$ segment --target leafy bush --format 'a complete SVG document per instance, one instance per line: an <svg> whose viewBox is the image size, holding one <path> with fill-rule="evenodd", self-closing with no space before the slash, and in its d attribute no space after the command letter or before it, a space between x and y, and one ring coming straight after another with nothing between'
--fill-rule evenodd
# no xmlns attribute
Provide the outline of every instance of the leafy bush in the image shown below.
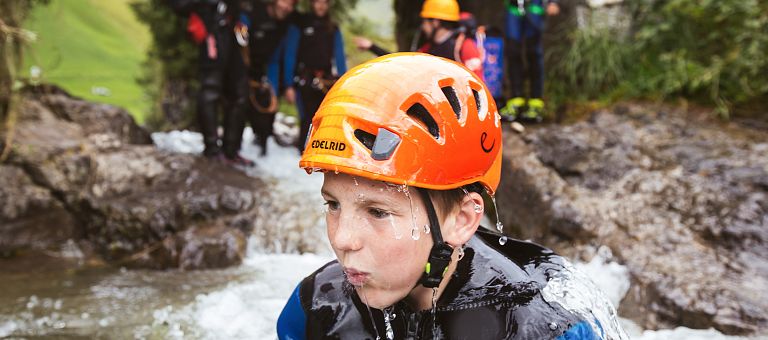
<svg viewBox="0 0 768 340"><path fill-rule="evenodd" d="M626 31L607 28L592 28L573 30L566 48L552 49L559 58L549 57L550 64L548 89L550 96L559 101L577 99L609 99L619 97L633 97L657 99L680 97L715 106L720 114L726 117L735 109L742 109L751 104L768 102L768 26L768 2L755 0L730 0L726 1L704 0L627 0L625 6L634 19Z"/></svg>

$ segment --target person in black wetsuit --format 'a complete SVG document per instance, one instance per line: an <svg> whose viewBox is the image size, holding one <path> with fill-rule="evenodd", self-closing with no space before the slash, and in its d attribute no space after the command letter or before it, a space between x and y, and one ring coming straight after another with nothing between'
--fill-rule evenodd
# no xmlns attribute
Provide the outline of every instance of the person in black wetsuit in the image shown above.
<svg viewBox="0 0 768 340"><path fill-rule="evenodd" d="M293 12L296 0L273 0L267 3L260 1L253 1L248 12L248 44L245 57L249 72L249 103L248 118L255 135L255 143L260 146L262 155L267 155L267 138L273 134L273 125L278 106L277 97L280 92L280 69L284 55L285 43L285 38L290 21L290 16Z"/></svg>
<svg viewBox="0 0 768 340"><path fill-rule="evenodd" d="M330 0L310 0L311 12L297 16L296 23L290 27L287 34L285 65L286 100L296 103L300 118L300 129L297 144L299 151L303 150L311 120L328 90L338 76L346 72L346 60L341 32L339 28L331 19L329 15Z"/></svg>
<svg viewBox="0 0 768 340"><path fill-rule="evenodd" d="M556 339L560 340L621 339L626 338L615 318L615 310L585 279L580 281L568 261L542 246L478 229L484 212L484 194L494 195L501 176L502 138L498 115L490 94L480 78L456 62L421 53L396 53L369 61L347 72L327 95L313 121L306 148L298 165L306 170L323 172L324 179L321 194L326 203L326 221L329 240L337 259L326 264L300 282L288 300L276 324L279 339Z"/></svg>
<svg viewBox="0 0 768 340"><path fill-rule="evenodd" d="M239 151L241 146L242 128L247 107L247 97L248 86L245 67L234 32L235 27L242 24L238 20L242 12L242 2L238 0L170 0L170 4L176 11L189 16L188 29L193 39L199 46L199 61L200 89L197 99L197 116L205 147L202 155L207 157L220 159L229 164L251 166L253 162L240 156ZM218 132L220 108L224 113L223 127L224 133L220 140Z"/></svg>

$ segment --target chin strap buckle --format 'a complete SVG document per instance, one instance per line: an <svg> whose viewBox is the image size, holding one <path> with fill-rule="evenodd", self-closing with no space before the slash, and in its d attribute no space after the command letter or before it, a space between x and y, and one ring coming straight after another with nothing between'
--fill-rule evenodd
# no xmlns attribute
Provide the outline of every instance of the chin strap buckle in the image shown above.
<svg viewBox="0 0 768 340"><path fill-rule="evenodd" d="M434 288L438 287L447 270L450 263L453 250L451 246L444 242L437 243L431 249L428 261L425 266L425 272L422 277L421 282L422 285L427 288Z"/></svg>

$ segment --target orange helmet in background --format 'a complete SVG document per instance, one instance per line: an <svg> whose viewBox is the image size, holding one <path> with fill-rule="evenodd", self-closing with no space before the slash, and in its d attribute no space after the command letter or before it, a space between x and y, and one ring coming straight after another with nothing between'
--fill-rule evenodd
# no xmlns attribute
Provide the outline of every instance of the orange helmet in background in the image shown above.
<svg viewBox="0 0 768 340"><path fill-rule="evenodd" d="M455 22L459 21L460 17L459 5L456 0L426 0L423 5L420 15L422 19L436 19Z"/></svg>
<svg viewBox="0 0 768 340"><path fill-rule="evenodd" d="M492 196L499 184L501 165L501 130L498 113L491 95L481 79L462 65L450 60L422 53L395 53L374 59L348 71L329 91L313 119L309 137L299 165L309 172L317 170L336 171L366 178L430 189L445 190L480 182Z"/></svg>

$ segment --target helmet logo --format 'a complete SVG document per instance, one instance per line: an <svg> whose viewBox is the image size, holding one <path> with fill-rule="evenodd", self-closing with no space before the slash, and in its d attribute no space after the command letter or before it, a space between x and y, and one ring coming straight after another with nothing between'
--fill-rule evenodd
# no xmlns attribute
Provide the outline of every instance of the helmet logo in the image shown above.
<svg viewBox="0 0 768 340"><path fill-rule="evenodd" d="M486 147L485 144L485 142L488 136L487 132L483 132L481 135L480 140L480 144L482 149L485 153L489 153L494 149L495 145L495 138L492 142L490 146L491 147Z"/></svg>
<svg viewBox="0 0 768 340"><path fill-rule="evenodd" d="M346 148L346 144L340 141L324 140L313 140L310 146L314 149L322 149L336 151L344 151Z"/></svg>

